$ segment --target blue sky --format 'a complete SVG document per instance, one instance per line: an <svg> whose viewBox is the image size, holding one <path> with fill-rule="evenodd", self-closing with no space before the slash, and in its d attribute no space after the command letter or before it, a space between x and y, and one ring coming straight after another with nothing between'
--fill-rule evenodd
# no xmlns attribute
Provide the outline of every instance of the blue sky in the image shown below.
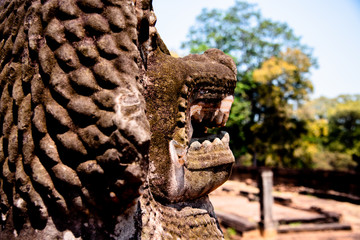
<svg viewBox="0 0 360 240"><path fill-rule="evenodd" d="M360 0L248 0L248 2L257 4L264 17L283 22L287 22L290 27L294 30L295 34L302 37L302 43L314 48L314 56L318 58L319 68L312 71L311 79L314 85L314 92L311 98L315 98L320 96L335 97L341 94L360 94ZM215 8L226 9L234 4L234 0L184 0L180 1L158 0L153 0L154 9L158 20L156 26L164 41L170 50L173 50L182 55L188 54L179 48L181 43L186 40L186 36L190 27L195 24L195 18L200 13L202 8Z"/></svg>

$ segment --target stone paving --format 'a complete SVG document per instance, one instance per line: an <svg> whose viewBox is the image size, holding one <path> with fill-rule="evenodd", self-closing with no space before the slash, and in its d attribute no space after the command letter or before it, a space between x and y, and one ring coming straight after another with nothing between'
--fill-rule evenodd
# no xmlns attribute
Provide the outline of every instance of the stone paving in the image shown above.
<svg viewBox="0 0 360 240"><path fill-rule="evenodd" d="M252 222L260 222L259 202L249 202L247 198L240 196L217 196L211 195L210 198L214 206L215 210L220 210L226 212L233 213L244 217L248 220ZM276 204L274 204L273 212L275 220L279 220L284 218L288 218L290 216L296 218L320 217L321 215L319 214L290 208Z"/></svg>
<svg viewBox="0 0 360 240"><path fill-rule="evenodd" d="M360 240L360 206L354 204L332 200L316 198L316 197L308 195L301 195L296 192L274 192L274 195L292 198L292 205L303 209L307 209L314 206L319 207L326 211L338 212L342 214L341 223L346 223L352 225L352 231L334 231L312 232L295 233L279 234L271 238L267 238L265 239L284 240ZM259 205L258 201L250 201L245 197L239 195L239 191L246 191L252 193L257 193L259 189L241 182L233 181L229 181L209 195L216 211L217 210L234 214L244 217L253 222L258 222L260 218ZM276 220L284 218L301 218L314 217L318 215L317 213L305 211L284 206L278 204L274 204L273 213ZM263 239L257 230L255 231L245 233L241 240L248 240ZM236 237L232 239L241 239Z"/></svg>

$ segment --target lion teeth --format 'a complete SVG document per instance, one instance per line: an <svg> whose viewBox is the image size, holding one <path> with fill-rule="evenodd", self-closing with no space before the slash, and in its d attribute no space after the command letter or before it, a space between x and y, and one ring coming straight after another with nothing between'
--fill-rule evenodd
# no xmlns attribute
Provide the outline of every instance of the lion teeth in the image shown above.
<svg viewBox="0 0 360 240"><path fill-rule="evenodd" d="M220 110L218 109L217 108L213 114L212 114L211 118L211 122L215 122L214 121L216 122L216 119L218 115Z"/></svg>
<svg viewBox="0 0 360 240"><path fill-rule="evenodd" d="M228 133L225 133L224 137L220 140L226 145L229 144L230 138Z"/></svg>
<svg viewBox="0 0 360 240"><path fill-rule="evenodd" d="M228 122L229 114L230 113L225 113L223 119L222 123L221 124L222 127L226 126L227 120Z"/></svg>
<svg viewBox="0 0 360 240"><path fill-rule="evenodd" d="M195 150L196 151L200 149L201 147L201 143L197 141L193 142L190 146L189 150Z"/></svg>
<svg viewBox="0 0 360 240"><path fill-rule="evenodd" d="M215 138L215 141L214 139L213 144L214 146L219 145L223 145L223 143L219 138Z"/></svg>
<svg viewBox="0 0 360 240"><path fill-rule="evenodd" d="M229 145L229 141L230 139L229 134L225 132L221 132L221 135L219 135L223 137L216 137L215 139L211 140L204 140L201 144L201 140L199 139L193 139L196 141L194 141L190 144L189 151L198 151L204 149L202 150L208 151L211 149L219 149L219 147L226 149Z"/></svg>
<svg viewBox="0 0 360 240"><path fill-rule="evenodd" d="M230 95L226 97L221 101L220 107L220 111L225 114L228 113L226 114L230 113L230 111L232 104L234 100L234 96L232 95Z"/></svg>
<svg viewBox="0 0 360 240"><path fill-rule="evenodd" d="M190 109L190 114L192 118L197 120L201 123L204 116L204 111L202 111L203 109L203 104L194 104L196 105L192 105Z"/></svg>
<svg viewBox="0 0 360 240"><path fill-rule="evenodd" d="M187 147L185 147L174 140L171 140L169 144L169 150L172 163L177 164L183 165L186 160Z"/></svg>
<svg viewBox="0 0 360 240"><path fill-rule="evenodd" d="M217 103L210 103L202 102L202 101L195 104L190 107L190 115L192 119L199 123L202 122L211 122L217 125L218 126L225 126L226 123L229 117L231 106L234 100L234 96L232 95L228 95L230 96L227 96Z"/></svg>
<svg viewBox="0 0 360 240"><path fill-rule="evenodd" d="M206 148L210 147L211 146L211 142L209 140L205 140L202 144L203 147Z"/></svg>
<svg viewBox="0 0 360 240"><path fill-rule="evenodd" d="M232 104L234 101L234 96L232 95L230 95L226 97L221 101L220 107L220 111L222 114L221 122L219 124L218 122L216 123L222 126L225 126L227 121L229 117L230 111Z"/></svg>
<svg viewBox="0 0 360 240"><path fill-rule="evenodd" d="M216 123L217 125L221 125L223 121L224 114L220 111L216 117Z"/></svg>

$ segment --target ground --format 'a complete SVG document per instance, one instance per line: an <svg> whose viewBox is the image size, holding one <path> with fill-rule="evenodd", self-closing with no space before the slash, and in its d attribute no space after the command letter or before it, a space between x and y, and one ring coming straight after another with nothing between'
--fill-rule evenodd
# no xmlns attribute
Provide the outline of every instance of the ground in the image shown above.
<svg viewBox="0 0 360 240"><path fill-rule="evenodd" d="M281 234L267 239L282 240L360 240L360 205L359 205L327 199L322 199L309 195L302 195L298 193L297 188L282 187L275 190L274 195L292 199L292 206L298 207L298 209L277 204L274 204L273 212L275 220L286 218L299 218L316 217L317 213L301 210L302 209L307 209L311 207L319 207L326 211L336 212L342 215L340 223L351 224L352 231L331 231L311 232L293 233ZM249 201L249 198L239 195L240 191L257 194L258 190L251 182L247 184L243 182L233 181L227 181L225 184L209 195L216 211L221 211L238 215L243 217L252 222L258 222L260 219L260 208L258 201ZM244 233L242 238L231 234L231 230L224 229L225 235L232 235L231 239L253 240L262 238L257 230Z"/></svg>

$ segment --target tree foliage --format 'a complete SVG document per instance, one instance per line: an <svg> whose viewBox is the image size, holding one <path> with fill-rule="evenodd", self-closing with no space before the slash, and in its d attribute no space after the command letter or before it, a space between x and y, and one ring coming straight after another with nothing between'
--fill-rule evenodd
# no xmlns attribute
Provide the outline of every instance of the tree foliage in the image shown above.
<svg viewBox="0 0 360 240"><path fill-rule="evenodd" d="M298 158L302 161L308 163L306 167L327 169L348 170L354 169L360 162L360 95L341 95L335 98L331 98L321 97L308 102L298 109L296 116L306 122L307 134L303 135L301 147L296 150Z"/></svg>
<svg viewBox="0 0 360 240"><path fill-rule="evenodd" d="M212 9L203 9L201 13L197 18L196 24L190 28L187 41L182 44L183 48L189 49L191 53L200 53L209 48L216 48L220 49L233 57L238 67L238 72L241 77L258 67L262 64L264 60L276 56L282 51L286 51L287 48L297 48L307 55L312 62L312 64L316 62L311 56L311 49L305 45L300 44L300 37L296 36L293 31L286 23L276 22L269 19L265 19L257 8L256 5L241 1L235 1L235 5L226 10Z"/></svg>
<svg viewBox="0 0 360 240"><path fill-rule="evenodd" d="M304 124L293 115L293 107L302 104L312 90L312 85L309 79L310 68L316 65L316 59L312 57L311 49L305 45L301 44L300 39L287 24L265 19L255 5L236 0L235 5L226 10L204 9L197 19L197 24L190 29L187 41L182 46L189 49L191 53L199 53L209 48L218 48L233 57L237 65L238 71L238 82L235 92L235 99L228 124L228 129L231 134L232 146L236 157L251 153L254 164L258 163L285 166L298 166L298 163L294 163L293 153L301 134L305 131Z"/></svg>
<svg viewBox="0 0 360 240"><path fill-rule="evenodd" d="M311 66L310 59L298 49L287 49L287 52L281 52L278 57L273 56L262 63L261 67L253 71L253 81L257 86L247 93L253 102L252 107L252 120L248 124L249 129L247 137L255 140L250 142L248 149L253 154L261 155L256 157L267 165L271 165L291 167L303 167L300 163L294 161L293 152L301 135L305 132L304 123L293 116L293 104L298 105L308 98L308 94L312 91L312 85L306 74L308 73ZM264 151L259 153L259 146Z"/></svg>
<svg viewBox="0 0 360 240"><path fill-rule="evenodd" d="M334 107L329 110L329 145L330 149L338 150L342 152L346 152L350 154L355 154L360 156L360 99L356 100L342 96L340 96L338 100L339 103Z"/></svg>
<svg viewBox="0 0 360 240"><path fill-rule="evenodd" d="M274 166L301 168L313 168L349 170L360 164L360 95L341 95L336 98L321 97L310 101L308 99L313 88L310 78L310 72L312 68L317 66L316 60L312 55L311 48L301 43L300 39L287 24L265 19L255 5L237 0L235 5L226 10L210 9L204 9L198 17L196 25L191 28L188 35L188 40L182 45L192 53L200 53L209 48L219 48L235 60L238 70L238 81L235 91L235 99L227 126L227 130L231 136L231 147L239 162L246 164L262 164Z"/></svg>

